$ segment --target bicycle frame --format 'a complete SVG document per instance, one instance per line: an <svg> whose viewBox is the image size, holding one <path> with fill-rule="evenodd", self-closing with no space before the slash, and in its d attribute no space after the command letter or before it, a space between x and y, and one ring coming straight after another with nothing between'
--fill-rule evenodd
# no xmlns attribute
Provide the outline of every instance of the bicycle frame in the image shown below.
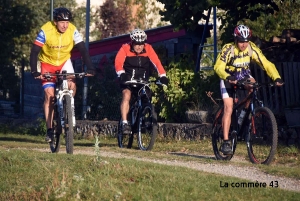
<svg viewBox="0 0 300 201"><path fill-rule="evenodd" d="M73 94L73 90L69 90L68 85L67 75L66 72L62 72L62 78L60 78L59 77L59 73L57 77L57 82L58 86L56 86L56 102L57 108L59 115L62 127L64 128L65 125L63 111L63 100L64 96L69 96L71 100L72 116L73 122L73 126L77 125L76 124L75 114L75 110ZM59 82L60 82L59 78L60 79L63 80L62 81L61 85Z"/></svg>
<svg viewBox="0 0 300 201"><path fill-rule="evenodd" d="M249 115L251 113L254 117L255 113L255 108L254 103L258 103L259 106L262 107L264 106L262 101L258 99L257 94L258 89L255 85L253 88L253 91L249 94L248 94L246 98L245 98L239 103L237 103L237 90L239 90L237 85L234 85L234 89L233 100L234 102L232 120L232 124L234 127L233 129L236 131L238 136L242 135L239 133L243 132L247 123L245 120ZM240 126L238 126L238 121L237 123L238 117L238 111L244 106L245 106L248 101L251 101L247 109L246 107L246 113L244 117Z"/></svg>
<svg viewBox="0 0 300 201"><path fill-rule="evenodd" d="M147 88L151 91L150 87L149 86L151 82L147 83L144 83L140 82L144 85L138 90L137 94L137 98L134 103L133 103L131 107L132 111L132 124L135 124L137 118L139 113L141 112L142 104L142 98L145 97L147 98L147 102L150 103L150 96L149 98L146 89ZM139 130L138 132L140 132Z"/></svg>
<svg viewBox="0 0 300 201"><path fill-rule="evenodd" d="M258 88L262 86L262 85L266 85L273 86L273 84L267 83L262 84L247 82L243 82L245 83L240 83L234 86L233 102L234 101L232 120L234 127L233 129L236 131L238 136L241 136L241 134L244 130L248 122L244 120L249 116L249 115L251 112L252 116L255 116L255 108L254 104L257 103L259 107L264 107L263 101L259 100L257 96ZM252 85L252 89L253 91L249 94L248 94L246 98L245 98L239 103L237 103L237 91L239 86L243 85L245 84L250 84ZM238 111L244 106L245 106L248 101L250 101L248 108L246 108L246 113L244 117L240 126L238 126L238 121L237 123L238 117Z"/></svg>
<svg viewBox="0 0 300 201"><path fill-rule="evenodd" d="M56 78L55 96L54 113L55 115L52 121L54 132L54 137L51 143L50 142L50 147L51 151L56 153L59 152L60 142L60 135L62 132L62 128L64 128L66 144L66 149L68 154L73 154L73 128L76 124L75 114L75 110L73 94L73 90L70 90L68 86L68 79L70 75L72 78L77 75L81 77L85 77L85 73L68 73L65 71L60 72L58 71L54 74L47 73L43 75L45 79L50 80L54 77Z"/></svg>

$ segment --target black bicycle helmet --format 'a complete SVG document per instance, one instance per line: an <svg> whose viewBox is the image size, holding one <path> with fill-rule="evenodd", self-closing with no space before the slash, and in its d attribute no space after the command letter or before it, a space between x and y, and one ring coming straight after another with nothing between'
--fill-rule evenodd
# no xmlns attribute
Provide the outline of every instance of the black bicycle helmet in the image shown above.
<svg viewBox="0 0 300 201"><path fill-rule="evenodd" d="M70 11L67 8L61 7L57 8L56 7L53 11L53 17L54 21L68 21L72 20L72 15Z"/></svg>

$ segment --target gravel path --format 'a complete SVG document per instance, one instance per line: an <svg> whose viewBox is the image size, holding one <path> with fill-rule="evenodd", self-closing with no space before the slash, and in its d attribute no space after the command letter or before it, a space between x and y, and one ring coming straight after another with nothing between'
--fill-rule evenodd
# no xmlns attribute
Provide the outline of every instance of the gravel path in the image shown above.
<svg viewBox="0 0 300 201"><path fill-rule="evenodd" d="M300 192L300 180L284 177L267 174L263 172L257 168L253 167L241 166L235 165L234 163L225 165L221 164L197 162L193 161L188 162L184 161L159 159L159 160L154 159L150 159L126 155L118 152L109 152L100 150L100 156L106 157L117 158L123 158L132 159L160 164L166 165L186 167L189 168L205 172L213 173L240 178L250 181L261 183L265 182L268 187L272 180L275 187L276 183L275 182L276 180L279 188L287 190ZM73 153L76 154L80 154L95 155L94 151L82 151L81 149L80 153ZM247 162L247 161L237 157L233 157L232 161ZM212 156L200 156L203 158L215 158ZM181 153L168 153L171 154L184 155Z"/></svg>

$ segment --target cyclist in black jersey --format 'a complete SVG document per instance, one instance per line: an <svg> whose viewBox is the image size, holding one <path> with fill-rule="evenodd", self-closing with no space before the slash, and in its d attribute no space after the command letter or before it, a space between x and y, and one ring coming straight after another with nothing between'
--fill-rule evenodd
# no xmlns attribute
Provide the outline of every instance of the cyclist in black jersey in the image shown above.
<svg viewBox="0 0 300 201"><path fill-rule="evenodd" d="M148 81L149 77L149 68L153 67L157 70L160 80L163 85L168 85L169 80L166 75L166 72L159 59L158 56L153 48L150 44L146 43L147 37L146 33L140 29L134 29L130 34L131 42L122 45L116 56L115 61L115 69L117 74L121 81L120 85L122 92L122 101L120 107L121 114L122 120L122 125L123 133L128 133L132 128L128 125L127 116L129 109L129 103L131 98L132 90L128 85L124 85L125 82L134 79L140 79Z"/></svg>

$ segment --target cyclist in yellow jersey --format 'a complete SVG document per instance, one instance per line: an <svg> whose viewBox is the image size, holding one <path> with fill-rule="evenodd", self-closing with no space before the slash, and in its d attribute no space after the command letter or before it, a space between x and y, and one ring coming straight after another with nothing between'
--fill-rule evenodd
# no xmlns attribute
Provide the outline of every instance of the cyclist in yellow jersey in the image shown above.
<svg viewBox="0 0 300 201"><path fill-rule="evenodd" d="M54 107L54 98L55 79L49 81L44 79L41 74L48 73L54 73L57 71L61 71L65 70L69 73L75 73L70 58L73 47L76 46L79 50L87 67L87 76L91 76L94 75L95 71L88 52L81 36L74 25L69 21L73 19L71 12L67 8L61 7L53 10L53 17L54 21L50 21L43 25L35 40L31 50L30 59L30 63L32 76L36 79L41 79L43 88L45 93L44 104L44 112L46 121L47 131L45 140L50 143L53 138L52 124ZM68 79L69 88L73 90L73 95L75 95L76 91L75 79ZM41 72L38 72L37 67L37 60L39 59L41 66Z"/></svg>
<svg viewBox="0 0 300 201"><path fill-rule="evenodd" d="M223 130L224 142L221 147L221 151L225 155L229 155L233 154L232 152L230 143L228 139L229 130L231 122L231 117L233 110L233 99L232 94L233 90L232 88L233 84L236 84L238 80L250 80L251 82L255 82L255 79L251 76L250 65L250 61L256 62L262 69L266 71L267 75L275 82L277 86L282 86L283 82L274 64L267 60L258 47L253 43L249 41L252 35L251 30L247 26L243 25L238 25L234 30L234 42L224 45L222 49L217 58L214 68L215 71L220 78L220 88L223 101L224 105L224 112L222 120L222 126ZM251 87L246 85L245 87L250 93Z"/></svg>

